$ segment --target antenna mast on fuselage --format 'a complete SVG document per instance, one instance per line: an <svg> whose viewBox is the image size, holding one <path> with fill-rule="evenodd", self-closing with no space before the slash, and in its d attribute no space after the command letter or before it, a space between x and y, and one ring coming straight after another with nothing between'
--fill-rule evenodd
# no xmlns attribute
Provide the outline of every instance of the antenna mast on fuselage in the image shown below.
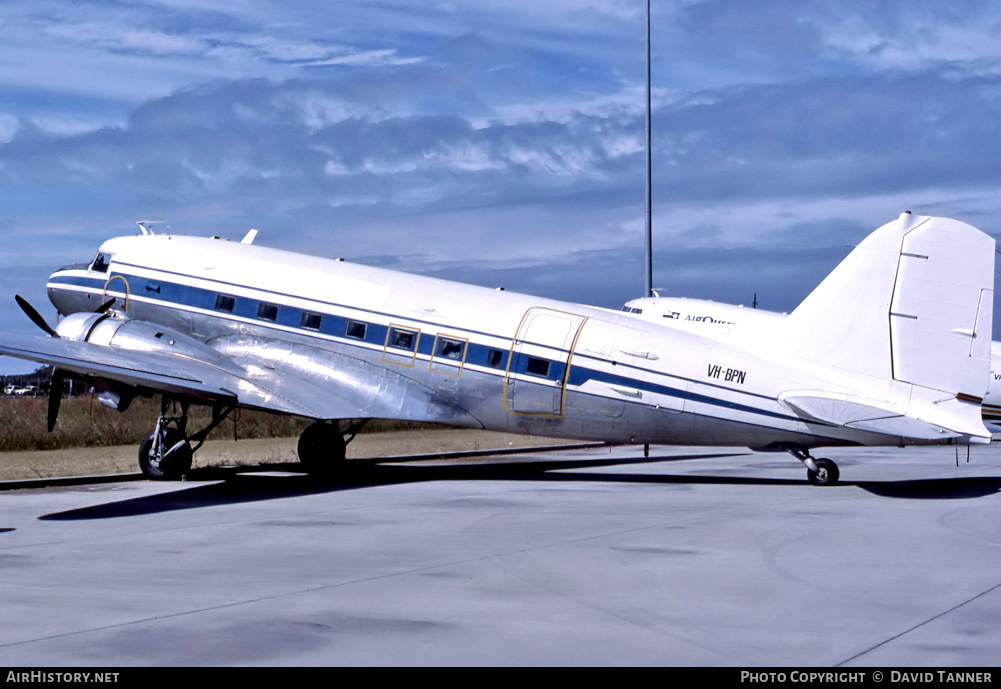
<svg viewBox="0 0 1001 689"><path fill-rule="evenodd" d="M153 231L152 225L160 221L146 220L136 222L142 232L143 235L151 235L155 234Z"/></svg>

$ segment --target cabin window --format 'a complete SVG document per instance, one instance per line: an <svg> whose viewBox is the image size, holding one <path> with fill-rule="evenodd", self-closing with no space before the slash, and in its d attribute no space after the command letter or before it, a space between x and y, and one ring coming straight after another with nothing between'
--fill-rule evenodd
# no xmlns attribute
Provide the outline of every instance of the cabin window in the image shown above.
<svg viewBox="0 0 1001 689"><path fill-rule="evenodd" d="M262 320L273 321L277 320L278 309L277 305L264 302L260 302L258 308L257 317Z"/></svg>
<svg viewBox="0 0 1001 689"><path fill-rule="evenodd" d="M526 373L533 376L547 377L549 372L550 362L547 360L535 357L528 357L526 368Z"/></svg>
<svg viewBox="0 0 1001 689"><path fill-rule="evenodd" d="M367 324L360 322L352 321L348 321L345 330L345 336L352 339L365 340L367 329Z"/></svg>
<svg viewBox="0 0 1001 689"><path fill-rule="evenodd" d="M235 306L235 297L222 294L218 294L215 303L215 309L218 310L232 313Z"/></svg>
<svg viewBox="0 0 1001 689"><path fill-rule="evenodd" d="M498 369L501 368L503 358L503 354L500 350L490 349L487 355L487 366Z"/></svg>
<svg viewBox="0 0 1001 689"><path fill-rule="evenodd" d="M104 253L98 253L92 264L91 269L92 270L103 273L107 273L111 260L110 254Z"/></svg>
<svg viewBox="0 0 1001 689"><path fill-rule="evenodd" d="M308 312L304 312L302 316L301 324L301 328L315 331L319 331L323 317L319 314Z"/></svg>
<svg viewBox="0 0 1001 689"><path fill-rule="evenodd" d="M448 359L458 361L462 361L465 341L451 339L439 337L436 344L435 353L436 358Z"/></svg>
<svg viewBox="0 0 1001 689"><path fill-rule="evenodd" d="M417 337L417 332L394 327L390 329L389 335L388 346L392 348L410 351L415 349Z"/></svg>

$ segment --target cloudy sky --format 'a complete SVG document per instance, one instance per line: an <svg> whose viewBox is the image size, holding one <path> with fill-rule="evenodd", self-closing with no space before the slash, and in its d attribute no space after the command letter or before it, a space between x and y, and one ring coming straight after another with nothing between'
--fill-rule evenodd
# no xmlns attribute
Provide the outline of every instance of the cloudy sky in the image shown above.
<svg viewBox="0 0 1001 689"><path fill-rule="evenodd" d="M240 0L35 0L0 4L0 327L28 332L34 328L13 303L17 291L51 316L43 281L58 266L89 260L102 239L135 232L135 220L152 219L175 232L240 238L251 226L261 230L257 243L614 308L643 289L645 14L644 0L406 0ZM756 292L762 308L790 311L860 239L904 210L954 217L1001 237L1001 5L987 1L861 0L653 0L654 284L667 294L748 303ZM0 357L0 373L21 366Z"/></svg>

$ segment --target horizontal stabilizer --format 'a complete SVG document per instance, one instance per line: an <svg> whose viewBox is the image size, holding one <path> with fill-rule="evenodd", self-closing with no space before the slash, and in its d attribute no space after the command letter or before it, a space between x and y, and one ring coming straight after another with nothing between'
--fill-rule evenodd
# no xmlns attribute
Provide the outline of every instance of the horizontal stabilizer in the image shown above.
<svg viewBox="0 0 1001 689"><path fill-rule="evenodd" d="M778 400L799 416L809 420L884 434L922 440L936 440L966 437L972 442L990 442L990 437L976 413L978 405L951 397L924 405L917 404L901 405L844 394L819 391L795 391L782 394Z"/></svg>

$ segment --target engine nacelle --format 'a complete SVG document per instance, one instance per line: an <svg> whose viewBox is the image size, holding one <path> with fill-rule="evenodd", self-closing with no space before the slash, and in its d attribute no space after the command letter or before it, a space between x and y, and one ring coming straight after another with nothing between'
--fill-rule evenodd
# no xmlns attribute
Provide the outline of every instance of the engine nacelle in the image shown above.
<svg viewBox="0 0 1001 689"><path fill-rule="evenodd" d="M132 351L157 352L179 356L219 366L225 369L232 369L232 361L211 347L193 337L151 322L135 320L123 312L111 310L105 313L75 313L64 318L55 329L60 338L87 342L95 345L113 347Z"/></svg>

